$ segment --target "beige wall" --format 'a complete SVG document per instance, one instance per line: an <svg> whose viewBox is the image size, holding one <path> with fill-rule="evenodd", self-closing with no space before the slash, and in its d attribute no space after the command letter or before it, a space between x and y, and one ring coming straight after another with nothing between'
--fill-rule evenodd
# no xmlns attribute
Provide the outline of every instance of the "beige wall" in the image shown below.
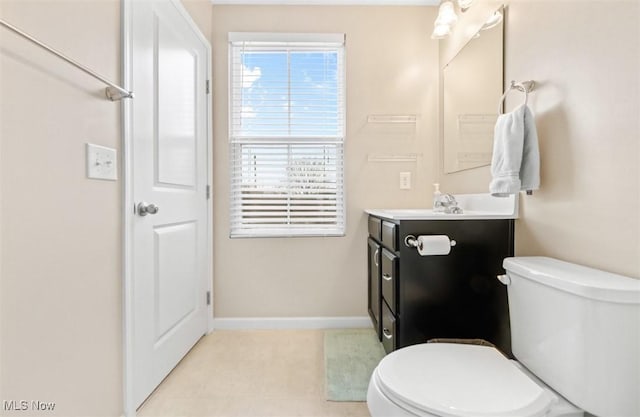
<svg viewBox="0 0 640 417"><path fill-rule="evenodd" d="M1 231L0 308L0 400L39 400L56 402L55 415L74 416L116 416L122 413L122 388L120 183L85 179L85 141L120 149L120 105L104 99L102 84L0 27L0 225ZM1 0L0 16L111 79L118 80L120 68L120 9L118 0L86 1L15 1ZM24 411L15 415L31 415Z"/></svg>
<svg viewBox="0 0 640 417"><path fill-rule="evenodd" d="M640 278L640 148L640 78L640 9L637 1L539 2L521 0L510 2L506 26L505 75L506 81L533 79L539 84L531 97L530 106L536 116L541 152L541 189L532 196L521 195L521 217L516 226L516 254L521 255L544 255ZM451 192L487 192L490 174L486 167L440 177L444 190ZM460 45L464 37L459 33L449 42L443 42L441 57L446 63L447 53ZM522 102L522 96L513 94L508 101L508 109ZM459 21L456 31L466 23L472 26L478 22L471 19Z"/></svg>
<svg viewBox="0 0 640 417"><path fill-rule="evenodd" d="M433 7L339 7L295 6L273 7L213 6L214 96L214 131L215 317L334 316L366 316L366 217L362 209L369 207L419 207L430 203L434 170L437 127L437 42L430 40L430 23L435 17ZM289 238L229 239L229 178L227 122L227 34L232 31L346 32L347 104L346 170L347 204L347 232L344 238ZM416 126L367 124L368 114L419 114ZM374 163L367 160L368 154L393 154L421 153L418 163ZM412 171L413 188L407 192L398 189L400 171Z"/></svg>
<svg viewBox="0 0 640 417"><path fill-rule="evenodd" d="M180 0L206 39L210 40L212 32L212 6L210 0Z"/></svg>
<svg viewBox="0 0 640 417"><path fill-rule="evenodd" d="M122 414L121 217L121 183L85 179L84 144L88 142L121 149L120 104L106 100L100 83L0 27L0 400L39 400L56 402L55 412L46 415L81 416L118 416ZM110 79L118 82L120 71L120 0L80 1L75 0L17 1L1 0L0 8L1 17ZM184 4L206 37L210 38L212 8L209 0L185 0Z"/></svg>

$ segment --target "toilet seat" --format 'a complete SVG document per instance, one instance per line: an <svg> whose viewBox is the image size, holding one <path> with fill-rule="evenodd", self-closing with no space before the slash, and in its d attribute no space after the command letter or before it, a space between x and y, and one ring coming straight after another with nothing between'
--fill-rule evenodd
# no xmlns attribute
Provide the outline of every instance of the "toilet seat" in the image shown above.
<svg viewBox="0 0 640 417"><path fill-rule="evenodd" d="M424 414L451 417L475 416L479 417L522 416L530 417L545 416L555 400L552 395L529 378L511 361L494 348L475 345L440 343L431 343L411 346L393 352L385 357L377 367L372 378L381 393L398 406L415 414Z"/></svg>

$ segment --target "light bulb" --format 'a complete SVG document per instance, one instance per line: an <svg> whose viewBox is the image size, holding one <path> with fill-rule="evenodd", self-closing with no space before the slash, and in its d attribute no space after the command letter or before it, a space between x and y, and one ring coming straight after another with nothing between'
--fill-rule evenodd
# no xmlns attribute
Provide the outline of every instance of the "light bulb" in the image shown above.
<svg viewBox="0 0 640 417"><path fill-rule="evenodd" d="M433 32L431 36L432 39L442 39L447 37L451 33L451 29L449 25L439 24L441 25L435 25L434 28Z"/></svg>
<svg viewBox="0 0 640 417"><path fill-rule="evenodd" d="M455 8L453 2L450 0L445 0L440 4L438 15L435 22L435 26L444 25L450 25L448 26L454 25L457 21L457 16L455 12Z"/></svg>

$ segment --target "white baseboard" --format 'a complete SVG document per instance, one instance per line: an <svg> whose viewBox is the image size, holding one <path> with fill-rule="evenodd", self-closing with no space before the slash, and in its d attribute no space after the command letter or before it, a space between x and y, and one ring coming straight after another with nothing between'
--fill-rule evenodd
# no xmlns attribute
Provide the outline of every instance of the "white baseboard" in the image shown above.
<svg viewBox="0 0 640 417"><path fill-rule="evenodd" d="M371 319L367 316L357 316L353 317L279 317L257 318L213 318L213 330L243 330L266 329L319 329L342 328L368 328L372 327Z"/></svg>

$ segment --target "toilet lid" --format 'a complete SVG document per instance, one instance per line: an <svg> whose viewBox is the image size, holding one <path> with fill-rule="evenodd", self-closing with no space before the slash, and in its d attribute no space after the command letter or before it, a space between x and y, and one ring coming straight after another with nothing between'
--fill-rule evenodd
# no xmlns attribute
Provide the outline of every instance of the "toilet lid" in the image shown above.
<svg viewBox="0 0 640 417"><path fill-rule="evenodd" d="M399 405L403 404L413 408L441 416L525 416L529 417L544 416L551 405L553 400L552 396L529 378L496 349L490 347L474 345L441 343L429 343L411 346L395 351L385 357L378 365L375 377L382 392Z"/></svg>

